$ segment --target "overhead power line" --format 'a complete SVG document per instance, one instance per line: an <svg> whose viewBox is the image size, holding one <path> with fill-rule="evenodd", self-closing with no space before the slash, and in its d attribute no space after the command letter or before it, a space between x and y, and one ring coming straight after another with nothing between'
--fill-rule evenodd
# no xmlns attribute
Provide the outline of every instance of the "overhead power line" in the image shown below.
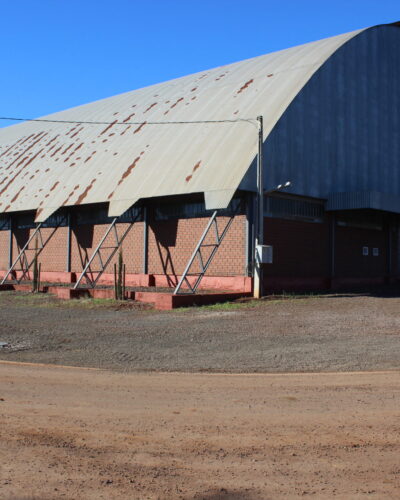
<svg viewBox="0 0 400 500"><path fill-rule="evenodd" d="M231 119L215 120L171 121L152 121L130 122L120 122L116 121L112 122L94 121L83 121L65 120L39 119L8 117L0 117L0 120L7 121L41 122L48 123L76 124L79 125L122 125L126 126L131 125L153 125L196 124L221 123L232 123L243 122L254 123L258 120L255 118L243 118Z"/></svg>

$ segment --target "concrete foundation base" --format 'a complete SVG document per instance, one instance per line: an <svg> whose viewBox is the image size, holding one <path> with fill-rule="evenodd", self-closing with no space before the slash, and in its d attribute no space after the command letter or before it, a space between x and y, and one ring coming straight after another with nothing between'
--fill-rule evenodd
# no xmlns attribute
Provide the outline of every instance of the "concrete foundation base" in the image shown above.
<svg viewBox="0 0 400 500"><path fill-rule="evenodd" d="M199 289L208 290L220 290L236 292L252 292L252 278L244 276L205 276L202 280ZM169 287L174 288L180 279L180 275L135 274L127 273L125 283L127 287L160 287L158 288ZM75 283L79 277L79 273L71 272L54 272L42 271L40 278L42 283L57 283L70 284ZM110 273L103 273L98 281L98 285L105 285L112 286L114 283L114 274ZM21 278L22 273L19 270L11 274L10 279ZM4 277L7 271L0 269L0 280ZM28 278L32 279L32 272L28 272ZM185 283L182 288L188 288ZM196 280L193 277L188 279Z"/></svg>
<svg viewBox="0 0 400 500"><path fill-rule="evenodd" d="M228 292L224 293L192 294L173 295L173 293L130 291L126 291L126 298L144 303L149 303L159 310L170 310L175 308L206 305L224 302L234 300L239 298L251 296L250 292ZM60 299L64 300L77 299L87 297L95 298L114 299L114 290L109 288L84 289L84 288L75 289L68 287L46 286L42 286L40 291L44 293L50 293L55 295ZM13 290L22 291L32 291L32 286L28 284L6 284L0 286L0 290L9 291Z"/></svg>

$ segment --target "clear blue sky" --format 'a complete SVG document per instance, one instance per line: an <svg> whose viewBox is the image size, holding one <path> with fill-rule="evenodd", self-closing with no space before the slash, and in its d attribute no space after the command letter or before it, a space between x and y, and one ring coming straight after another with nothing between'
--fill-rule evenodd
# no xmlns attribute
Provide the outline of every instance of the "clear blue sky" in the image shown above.
<svg viewBox="0 0 400 500"><path fill-rule="evenodd" d="M16 1L0 0L1 13L0 56L2 70L0 82L0 116L36 117L102 98L228 63L368 26L400 20L400 0L196 0L22 0Z"/></svg>

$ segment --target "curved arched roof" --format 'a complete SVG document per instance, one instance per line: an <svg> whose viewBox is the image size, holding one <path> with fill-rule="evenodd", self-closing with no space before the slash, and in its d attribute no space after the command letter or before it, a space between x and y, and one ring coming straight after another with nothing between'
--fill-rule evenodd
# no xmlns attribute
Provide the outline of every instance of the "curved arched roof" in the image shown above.
<svg viewBox="0 0 400 500"><path fill-rule="evenodd" d="M255 119L259 114L264 116L264 138L266 138L287 107L311 77L326 60L345 43L364 30L352 32L243 61L119 95L44 117L51 120L111 122L109 125L27 122L0 130L0 212L11 212L24 210L37 210L36 221L44 220L59 207L92 203L109 202L109 216L119 215L140 199L158 196L204 192L207 208L223 208L228 204L257 153L257 126ZM242 118L254 121L231 121L220 123L152 124L150 122L228 120L237 120Z"/></svg>

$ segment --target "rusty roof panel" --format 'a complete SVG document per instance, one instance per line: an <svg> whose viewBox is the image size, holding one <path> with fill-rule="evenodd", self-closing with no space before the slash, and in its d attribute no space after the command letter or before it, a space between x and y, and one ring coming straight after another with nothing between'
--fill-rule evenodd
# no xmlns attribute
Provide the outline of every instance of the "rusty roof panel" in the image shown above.
<svg viewBox="0 0 400 500"><path fill-rule="evenodd" d="M0 129L0 212L28 210L38 210L37 221L45 220L58 207L110 201L109 215L119 215L141 198L199 192L204 192L208 209L226 206L257 153L257 122L238 121L223 123L195 123L158 125L151 122L229 120L264 116L264 133L266 138L282 114L297 94L319 67L341 46L363 30L345 34L243 61L119 95L44 117L51 120L108 122L102 125L30 122Z"/></svg>

